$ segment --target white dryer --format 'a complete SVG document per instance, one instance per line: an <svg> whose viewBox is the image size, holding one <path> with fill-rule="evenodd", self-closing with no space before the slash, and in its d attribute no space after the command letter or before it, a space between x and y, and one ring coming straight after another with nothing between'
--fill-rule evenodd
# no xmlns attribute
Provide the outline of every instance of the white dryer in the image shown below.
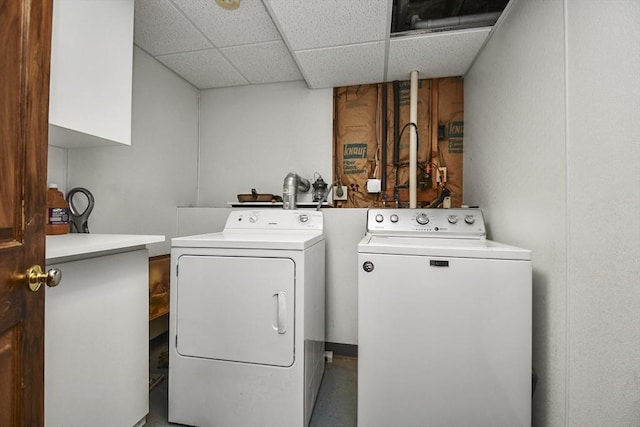
<svg viewBox="0 0 640 427"><path fill-rule="evenodd" d="M476 209L373 209L368 211L367 233L358 246L359 271L358 276L358 425L365 427L411 426L506 427L530 426L531 408L532 296L532 276L530 251L487 240L482 212Z"/></svg>
<svg viewBox="0 0 640 427"><path fill-rule="evenodd" d="M222 232L172 239L169 366L169 421L194 426L250 426L299 427L308 425L324 370L325 250L322 212L266 209L232 211Z"/></svg>

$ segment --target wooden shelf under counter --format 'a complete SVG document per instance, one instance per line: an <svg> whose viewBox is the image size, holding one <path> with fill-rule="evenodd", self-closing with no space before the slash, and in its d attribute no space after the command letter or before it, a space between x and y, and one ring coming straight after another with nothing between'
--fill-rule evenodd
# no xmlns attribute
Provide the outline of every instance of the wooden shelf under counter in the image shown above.
<svg viewBox="0 0 640 427"><path fill-rule="evenodd" d="M151 321L163 316L169 312L170 280L170 255L161 255L149 258L149 320Z"/></svg>

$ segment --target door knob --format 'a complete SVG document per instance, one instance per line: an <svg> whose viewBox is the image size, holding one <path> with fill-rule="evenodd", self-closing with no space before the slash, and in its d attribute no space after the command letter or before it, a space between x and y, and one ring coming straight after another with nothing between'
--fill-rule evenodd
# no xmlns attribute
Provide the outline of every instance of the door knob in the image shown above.
<svg viewBox="0 0 640 427"><path fill-rule="evenodd" d="M32 292L37 292L43 283L50 287L54 287L58 285L61 281L62 273L60 269L56 268L51 268L45 273L39 265L34 265L28 269L26 274L29 288Z"/></svg>

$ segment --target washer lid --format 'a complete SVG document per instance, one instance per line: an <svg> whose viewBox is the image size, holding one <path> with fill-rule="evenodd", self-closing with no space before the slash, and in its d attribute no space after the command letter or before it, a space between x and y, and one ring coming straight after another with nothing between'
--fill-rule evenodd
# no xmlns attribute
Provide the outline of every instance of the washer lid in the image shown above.
<svg viewBox="0 0 640 427"><path fill-rule="evenodd" d="M313 230L307 231L298 231L276 230L271 231L259 230L234 230L214 233L182 237L172 239L172 247L213 248L260 249L297 250L304 250L314 245L323 239L323 235L322 231Z"/></svg>
<svg viewBox="0 0 640 427"><path fill-rule="evenodd" d="M380 236L367 234L358 245L359 253L402 255L435 256L473 258L515 260L531 260L531 250L524 249L488 240L466 239L442 239L417 237Z"/></svg>

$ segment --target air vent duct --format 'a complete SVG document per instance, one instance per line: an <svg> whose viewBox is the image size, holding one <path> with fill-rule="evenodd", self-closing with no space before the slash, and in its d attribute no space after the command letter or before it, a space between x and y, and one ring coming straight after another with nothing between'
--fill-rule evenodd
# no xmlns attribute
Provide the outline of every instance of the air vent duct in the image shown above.
<svg viewBox="0 0 640 427"><path fill-rule="evenodd" d="M422 20L416 15L413 16L411 22L412 29L417 30L426 30L430 32L437 32L479 27L491 26L495 24L502 12L494 12L492 13L480 14L450 17L446 18Z"/></svg>

